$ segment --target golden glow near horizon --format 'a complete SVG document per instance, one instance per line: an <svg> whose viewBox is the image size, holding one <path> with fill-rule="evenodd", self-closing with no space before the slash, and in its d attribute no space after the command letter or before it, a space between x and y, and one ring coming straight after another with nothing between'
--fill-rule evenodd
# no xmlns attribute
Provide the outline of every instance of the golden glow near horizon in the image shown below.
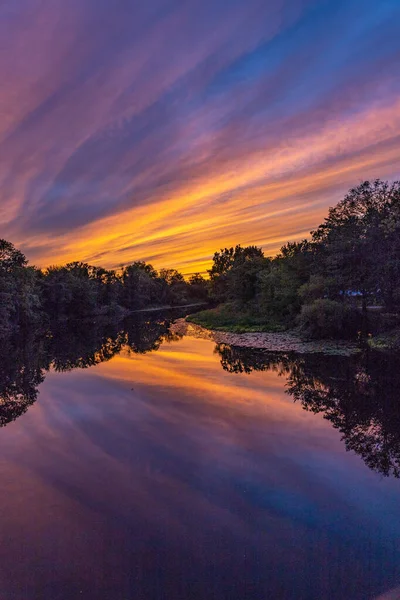
<svg viewBox="0 0 400 600"><path fill-rule="evenodd" d="M395 59L400 46L397 37L381 25L393 21L390 9L369 2L356 32L347 21L355 16L353 2L340 12L334 2L310 12L311 2L279 1L273 9L253 0L227 14L207 0L202 7L193 0L185 10L179 4L163 17L149 16L144 8L132 8L128 16L106 1L101 9L91 0L86 4L21 0L27 12L9 9L7 26L0 25L0 33L9 51L0 58L0 75L4 84L0 92L0 235L24 250L30 262L42 267L77 260L114 268L144 259L157 267L176 267L186 275L209 268L214 251L224 246L256 244L273 256L284 242L303 238L325 218L328 207L341 199L348 188L364 179L381 178L393 179L399 177L400 98ZM377 53L376 28L374 14L382 32Z"/></svg>

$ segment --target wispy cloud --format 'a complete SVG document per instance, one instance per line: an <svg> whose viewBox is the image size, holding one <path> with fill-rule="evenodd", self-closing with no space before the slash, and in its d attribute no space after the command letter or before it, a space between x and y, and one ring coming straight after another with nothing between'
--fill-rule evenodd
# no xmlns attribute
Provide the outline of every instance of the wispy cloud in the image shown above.
<svg viewBox="0 0 400 600"><path fill-rule="evenodd" d="M399 177L400 85L397 72L400 50L396 24L400 24L400 6L396 0L364 1L361 13L359 2L295 0L226 2L161 0L139 6L125 0L52 1L22 0L17 4L8 0L0 6L0 113L0 234L22 247L32 261L43 265L75 258L116 267L136 259L152 260L156 266L180 266L185 273L206 269L214 250L229 243L257 243L273 254L285 240L302 237L321 220L328 206L338 200L347 187L366 177Z"/></svg>

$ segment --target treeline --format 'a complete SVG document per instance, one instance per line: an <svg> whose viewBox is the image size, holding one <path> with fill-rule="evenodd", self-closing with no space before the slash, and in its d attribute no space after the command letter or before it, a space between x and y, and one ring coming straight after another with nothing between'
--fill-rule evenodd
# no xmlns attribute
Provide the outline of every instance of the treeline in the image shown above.
<svg viewBox="0 0 400 600"><path fill-rule="evenodd" d="M308 337L344 337L353 336L366 327L368 307L379 305L385 313L399 312L400 303L400 182L390 183L377 180L373 182L366 181L350 191L336 207L330 209L327 219L312 233L310 239L284 245L276 258L265 257L261 249L255 246L226 248L214 254L213 265L210 271L210 297L223 306L213 311L207 311L191 318L212 326L228 326L237 325L278 330L298 325Z"/></svg>
<svg viewBox="0 0 400 600"><path fill-rule="evenodd" d="M127 312L155 306L169 305L174 306L205 301L208 297L208 284L200 274L193 275L187 282L179 271L172 269L162 269L159 273L150 265L143 262L136 262L122 269L120 273L80 262L73 262L63 266L55 266L42 270L27 265L26 257L9 242L0 239L0 336L38 324L44 324L62 320L83 319L97 315L122 315Z"/></svg>
<svg viewBox="0 0 400 600"><path fill-rule="evenodd" d="M389 183L377 180L363 183L350 191L336 207L330 209L327 219L312 233L310 239L297 242L288 242L274 258L265 257L262 250L256 246L225 248L214 254L208 281L197 273L187 281L176 269L163 269L158 272L146 262L135 262L118 272L77 262L41 270L27 265L26 257L9 242L0 239L0 335L40 322L86 318L98 314L111 315L155 306L187 304L200 301L218 304L219 308L199 314L195 319L204 325L280 331L297 325L305 335L311 337L348 337L367 330L367 306L380 305L388 314L398 312L400 305L400 182Z"/></svg>

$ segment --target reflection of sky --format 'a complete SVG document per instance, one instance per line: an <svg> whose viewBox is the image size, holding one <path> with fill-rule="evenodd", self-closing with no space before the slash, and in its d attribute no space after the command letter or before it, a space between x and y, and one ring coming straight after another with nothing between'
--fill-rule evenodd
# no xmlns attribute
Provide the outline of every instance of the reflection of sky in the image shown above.
<svg viewBox="0 0 400 600"><path fill-rule="evenodd" d="M399 176L400 95L398 79L400 6L398 0L278 0L274 2L227 0L154 0L148 4L122 0L2 0L0 11L0 233L22 247L32 261L43 264L76 258L115 267L135 259L148 259L158 266L178 266L186 273L206 268L214 249L237 242L261 244L268 253L275 251L283 241L304 236L321 221L329 204L335 203L347 188L365 178Z"/></svg>
<svg viewBox="0 0 400 600"><path fill-rule="evenodd" d="M89 370L48 375L37 403L21 418L0 431L1 481L0 504L2 516L0 579L3 600L18 598L75 598L82 589L84 598L204 598L255 599L259 598L364 600L396 584L400 509L398 505L399 481L382 479L367 469L359 458L345 451L338 434L322 417L305 412L284 393L284 379L272 372L238 376L223 371L210 341L185 338L148 355L123 355Z"/></svg>

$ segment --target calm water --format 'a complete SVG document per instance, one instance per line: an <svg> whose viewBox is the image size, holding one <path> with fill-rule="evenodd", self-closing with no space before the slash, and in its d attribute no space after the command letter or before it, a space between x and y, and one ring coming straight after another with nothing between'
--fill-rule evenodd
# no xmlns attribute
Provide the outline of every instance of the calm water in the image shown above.
<svg viewBox="0 0 400 600"><path fill-rule="evenodd" d="M198 600L368 600L400 584L400 480L396 477L400 460L399 369L370 355L355 359L300 357L237 350L194 338L172 339L166 322L132 323L123 331L100 332L92 325L0 349L1 427L0 432L1 600L93 599L100 600Z"/></svg>

